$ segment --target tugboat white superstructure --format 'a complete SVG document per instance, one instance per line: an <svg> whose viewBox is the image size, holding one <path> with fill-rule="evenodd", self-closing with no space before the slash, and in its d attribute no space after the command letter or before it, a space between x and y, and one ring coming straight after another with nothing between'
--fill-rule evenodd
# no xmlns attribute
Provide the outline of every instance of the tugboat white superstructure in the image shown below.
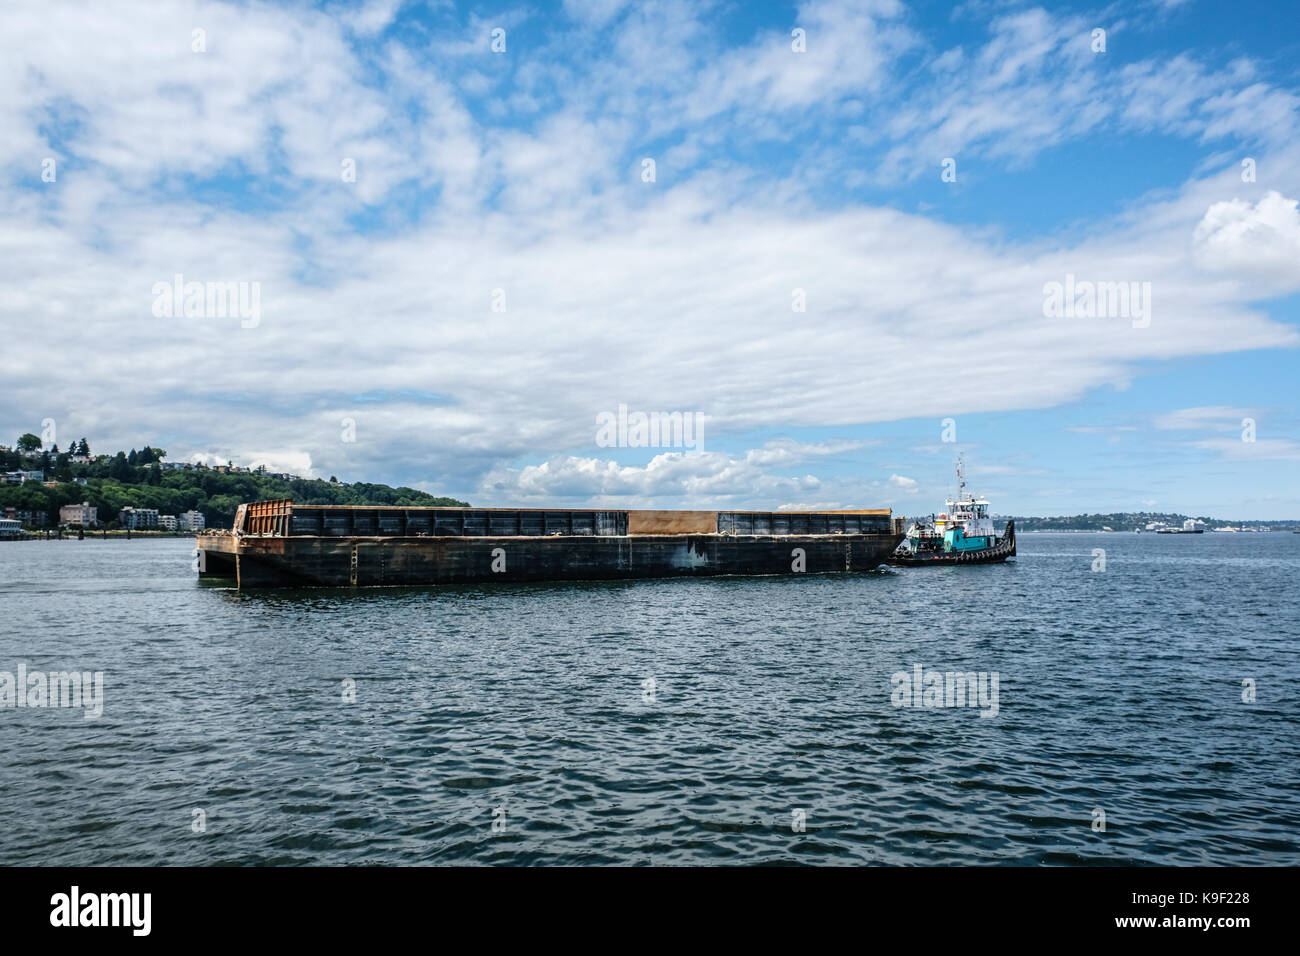
<svg viewBox="0 0 1300 956"><path fill-rule="evenodd" d="M905 541L889 560L891 564L905 566L1002 562L1015 555L1014 523L1009 521L1002 536L998 536L989 513L990 501L970 495L965 488L963 461L959 458L957 465L958 491L956 498L946 498L947 510L939 515L916 521L908 528Z"/></svg>

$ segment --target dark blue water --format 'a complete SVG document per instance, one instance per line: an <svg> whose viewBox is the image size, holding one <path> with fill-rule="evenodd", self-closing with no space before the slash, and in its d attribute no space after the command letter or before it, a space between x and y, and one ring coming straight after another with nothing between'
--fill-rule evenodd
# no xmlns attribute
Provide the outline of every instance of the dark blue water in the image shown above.
<svg viewBox="0 0 1300 956"><path fill-rule="evenodd" d="M195 582L188 540L0 543L0 671L103 670L103 716L90 720L75 708L0 708L0 864L739 863L1297 864L1300 827L1300 650L1300 534L1197 535L1022 535L1016 565L887 571L855 576L479 587L435 590L238 592ZM981 717L978 707L894 707L891 674L926 669L999 674L997 716ZM1106 571L1093 573L1094 548L1106 549ZM1245 679L1254 680L1257 700L1242 702Z"/></svg>

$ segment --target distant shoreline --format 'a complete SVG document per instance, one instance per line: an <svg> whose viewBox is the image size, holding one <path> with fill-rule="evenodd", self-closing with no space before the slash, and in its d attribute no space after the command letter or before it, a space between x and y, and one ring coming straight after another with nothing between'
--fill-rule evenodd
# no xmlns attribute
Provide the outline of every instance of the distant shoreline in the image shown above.
<svg viewBox="0 0 1300 956"><path fill-rule="evenodd" d="M1110 529L1112 530L1083 528L1081 529L1040 529L1017 531L1017 534L1139 534L1155 535L1159 532L1143 530ZM1264 531L1244 531L1236 530L1229 532L1219 532L1212 529L1206 529L1200 536L1212 534L1280 534L1300 532L1300 524L1296 528L1284 527L1270 528ZM1187 532L1178 532L1183 535Z"/></svg>
<svg viewBox="0 0 1300 956"><path fill-rule="evenodd" d="M127 540L136 538L161 539L197 538L197 532L137 531L114 530L106 532L88 532L80 539L76 533L52 534L47 535L42 532L26 532L21 535L0 538L0 543L8 541L66 541L110 539ZM1154 531L1112 530L1081 528L1065 529L1037 529L1018 532L1023 535L1080 534L1132 535L1136 534L1157 535ZM1260 531L1215 532L1208 530L1198 537L1214 534L1277 534L1300 533L1300 526L1293 528L1281 527Z"/></svg>
<svg viewBox="0 0 1300 956"><path fill-rule="evenodd" d="M197 533L192 531L181 532L133 530L129 532L123 529L106 531L86 531L80 538L76 532L64 531L61 535L53 531L48 534L43 531L26 531L20 535L9 537L0 537L0 541L29 541L40 540L57 541L101 539L166 538L195 538Z"/></svg>

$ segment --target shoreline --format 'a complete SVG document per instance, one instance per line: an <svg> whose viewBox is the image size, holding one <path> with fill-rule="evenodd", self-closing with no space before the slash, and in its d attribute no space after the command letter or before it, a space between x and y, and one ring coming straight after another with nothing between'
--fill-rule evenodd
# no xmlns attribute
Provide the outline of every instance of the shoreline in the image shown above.
<svg viewBox="0 0 1300 956"><path fill-rule="evenodd" d="M10 537L0 537L0 542L19 541L67 541L111 539L130 540L136 538L195 538L197 532L137 531L116 530L87 532L82 535L72 532L27 532Z"/></svg>

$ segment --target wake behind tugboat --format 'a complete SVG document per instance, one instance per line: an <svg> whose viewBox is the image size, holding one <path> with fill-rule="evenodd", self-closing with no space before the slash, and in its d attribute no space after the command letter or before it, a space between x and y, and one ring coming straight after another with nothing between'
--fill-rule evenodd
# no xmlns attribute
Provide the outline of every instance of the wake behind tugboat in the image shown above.
<svg viewBox="0 0 1300 956"><path fill-rule="evenodd" d="M997 536L988 511L990 503L965 491L963 463L959 457L957 468L959 486L957 497L946 499L947 512L917 520L908 528L905 539L886 561L889 565L910 567L939 565L1001 563L1016 555L1014 522L1009 520L1002 536Z"/></svg>

